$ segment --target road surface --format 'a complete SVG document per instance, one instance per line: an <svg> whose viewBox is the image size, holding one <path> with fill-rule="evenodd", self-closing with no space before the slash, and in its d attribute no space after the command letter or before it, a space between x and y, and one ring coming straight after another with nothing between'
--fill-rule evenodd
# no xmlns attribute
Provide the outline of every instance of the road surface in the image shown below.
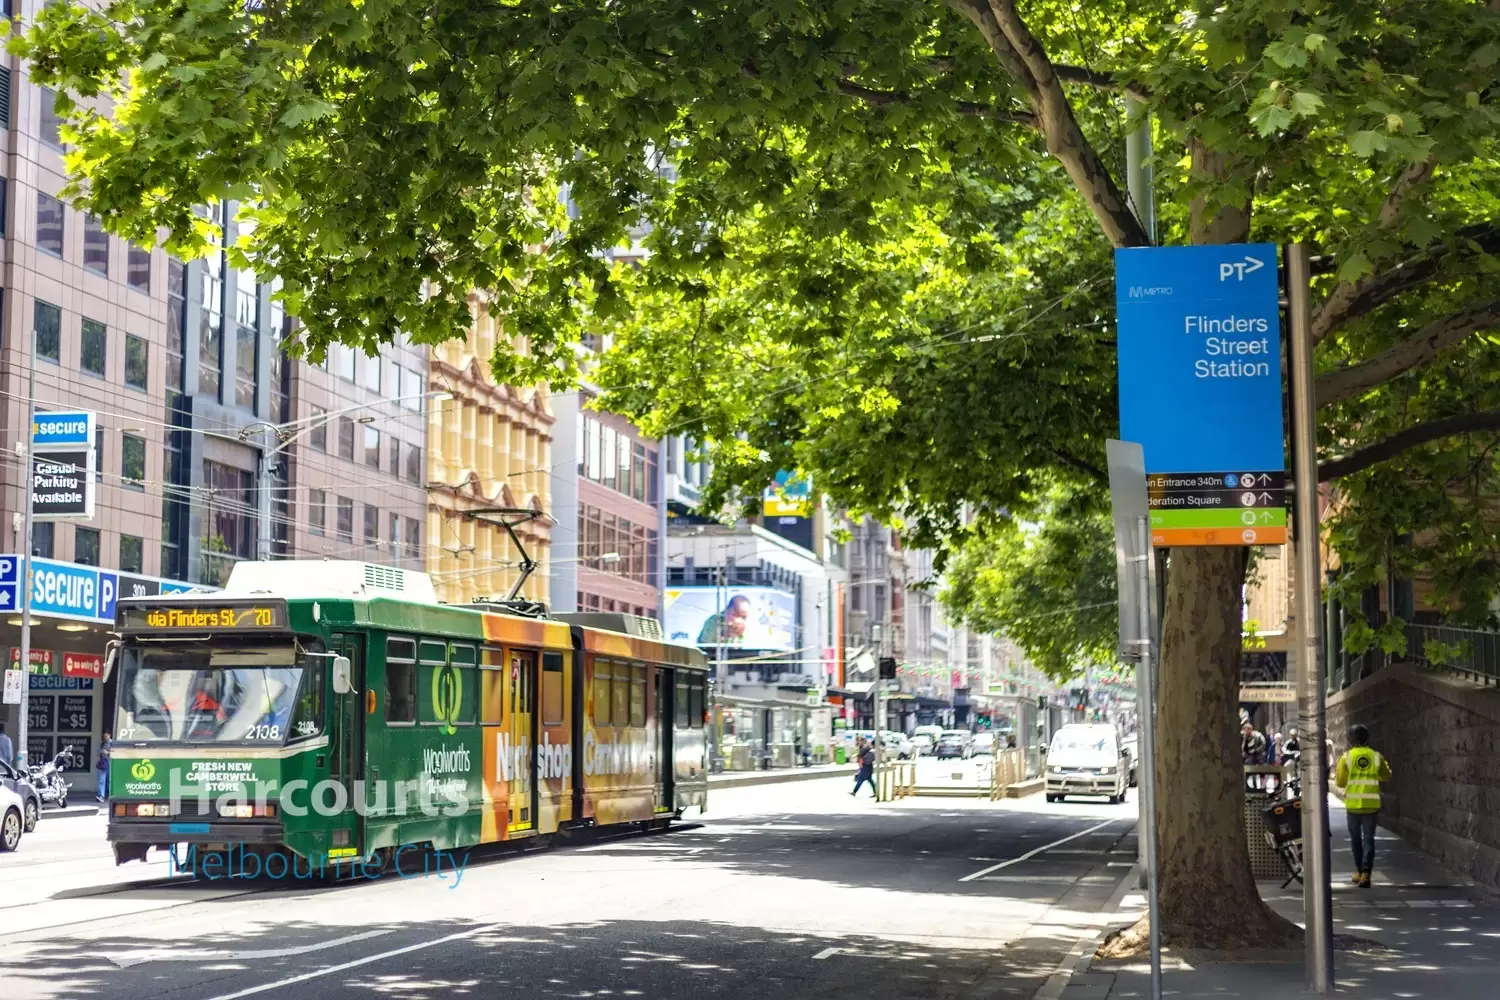
<svg viewBox="0 0 1500 1000"><path fill-rule="evenodd" d="M106 852L103 816L48 819L14 855L0 856L0 915L9 931L0 959L0 991L7 999L74 998L191 1000L476 997L821 998L977 1000L1032 996L1081 938L1108 920L1099 912L1121 886L1135 858L1135 806L1067 802L916 799L881 805L847 795L848 778L716 791L709 814L667 834L625 836L536 851L471 857L463 867L353 884L207 882L170 874L165 860L116 868Z"/></svg>

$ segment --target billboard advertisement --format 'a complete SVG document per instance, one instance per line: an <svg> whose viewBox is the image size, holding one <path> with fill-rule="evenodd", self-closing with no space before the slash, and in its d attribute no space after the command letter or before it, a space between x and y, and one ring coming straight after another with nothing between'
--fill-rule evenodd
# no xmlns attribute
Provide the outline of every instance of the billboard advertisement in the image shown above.
<svg viewBox="0 0 1500 1000"><path fill-rule="evenodd" d="M796 602L792 594L774 588L761 586L701 586L665 590L667 636L671 641L707 647L717 646L721 627L724 646L751 650L788 651L795 649Z"/></svg>
<svg viewBox="0 0 1500 1000"><path fill-rule="evenodd" d="M812 507L812 496L810 480L784 470L777 473L775 483L763 492L762 503L762 514L768 518L779 517L807 517Z"/></svg>

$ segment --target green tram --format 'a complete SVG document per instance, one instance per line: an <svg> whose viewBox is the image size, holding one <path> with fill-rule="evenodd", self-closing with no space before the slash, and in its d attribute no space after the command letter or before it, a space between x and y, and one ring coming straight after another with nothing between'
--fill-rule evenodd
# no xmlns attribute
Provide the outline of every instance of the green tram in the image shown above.
<svg viewBox="0 0 1500 1000"><path fill-rule="evenodd" d="M191 845L197 851L288 855L312 865L387 864L406 848L451 850L593 826L628 824L664 826L691 808L705 809L707 792L706 661L697 649L655 639L655 623L619 614L519 615L511 605L439 605L427 574L356 562L239 563L222 592L120 600L111 666L119 671L107 832L118 863L145 858L151 846Z"/></svg>

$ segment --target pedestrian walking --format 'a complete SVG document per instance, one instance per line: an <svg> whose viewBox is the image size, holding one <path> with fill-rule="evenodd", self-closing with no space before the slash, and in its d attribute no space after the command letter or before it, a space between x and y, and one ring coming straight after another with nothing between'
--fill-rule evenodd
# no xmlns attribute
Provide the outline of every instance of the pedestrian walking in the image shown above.
<svg viewBox="0 0 1500 1000"><path fill-rule="evenodd" d="M1264 764L1267 742L1265 735L1256 730L1252 722L1247 719L1242 724L1242 756L1243 764L1253 766ZM1246 787L1258 791L1262 789L1261 774L1247 776Z"/></svg>
<svg viewBox="0 0 1500 1000"><path fill-rule="evenodd" d="M858 767L855 778L854 788L850 793L851 797L856 796L861 787L865 783L869 783L873 797L879 797L873 779L873 774L875 759L874 748L861 737L856 750L856 756Z"/></svg>
<svg viewBox="0 0 1500 1000"><path fill-rule="evenodd" d="M10 764L14 764L14 749L13 744L9 736L5 731L4 723L0 723L0 761Z"/></svg>
<svg viewBox="0 0 1500 1000"><path fill-rule="evenodd" d="M1354 725L1349 732L1350 749L1337 761L1336 785L1345 791L1345 806L1353 856L1356 870L1352 882L1358 886L1369 889L1375 856L1375 836L1381 804L1381 783L1390 780L1392 776L1388 762L1384 756L1370 747L1368 729L1362 725Z"/></svg>
<svg viewBox="0 0 1500 1000"><path fill-rule="evenodd" d="M110 732L103 732L101 742L95 764L97 772L97 801L102 803L107 801L108 795L109 762L111 746L111 736Z"/></svg>

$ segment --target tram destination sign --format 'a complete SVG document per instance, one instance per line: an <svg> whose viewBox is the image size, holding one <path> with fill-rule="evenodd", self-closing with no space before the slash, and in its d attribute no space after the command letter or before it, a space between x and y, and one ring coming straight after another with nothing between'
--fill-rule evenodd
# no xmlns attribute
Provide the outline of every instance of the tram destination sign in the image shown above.
<svg viewBox="0 0 1500 1000"><path fill-rule="evenodd" d="M260 631L285 629L289 626L285 603L271 601L249 603L181 604L120 604L118 625L120 630L141 633L190 633L208 630Z"/></svg>
<svg viewBox="0 0 1500 1000"><path fill-rule="evenodd" d="M1276 247L1268 244L1119 249L1115 253L1121 438L1142 443L1145 461L1153 546L1285 544L1287 527L1281 344Z"/></svg>

